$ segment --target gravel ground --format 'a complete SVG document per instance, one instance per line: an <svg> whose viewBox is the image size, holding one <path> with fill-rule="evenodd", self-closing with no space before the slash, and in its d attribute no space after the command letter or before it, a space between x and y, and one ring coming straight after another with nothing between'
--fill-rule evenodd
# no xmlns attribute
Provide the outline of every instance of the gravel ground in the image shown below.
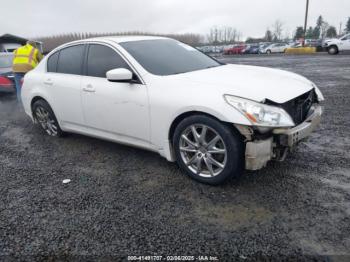
<svg viewBox="0 0 350 262"><path fill-rule="evenodd" d="M308 260L346 261L350 256L350 55L280 56L239 56L220 58L226 62L275 67L299 73L309 78L318 85L326 97L324 118L320 127L307 142L302 143L283 163L272 162L263 170L256 172L246 172L242 178L218 187L207 186L193 181L182 174L176 165L153 153L78 135L70 135L60 140L48 137L19 110L13 97L0 96L0 258L50 259L54 258L86 260L101 257L107 260L125 258L129 255L211 255L223 260L235 259L248 260L272 256L276 261L283 257ZM71 183L63 184L63 179L71 179Z"/></svg>

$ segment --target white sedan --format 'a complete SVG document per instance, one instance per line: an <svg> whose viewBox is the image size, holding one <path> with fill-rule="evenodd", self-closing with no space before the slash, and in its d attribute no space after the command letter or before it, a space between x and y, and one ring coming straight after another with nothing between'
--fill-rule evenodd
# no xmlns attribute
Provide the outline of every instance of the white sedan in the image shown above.
<svg viewBox="0 0 350 262"><path fill-rule="evenodd" d="M266 54L277 53L284 53L289 46L288 44L284 43L275 43L268 46L267 46L260 50L260 53Z"/></svg>
<svg viewBox="0 0 350 262"><path fill-rule="evenodd" d="M319 102L323 100L322 94L313 83L301 76L289 72L260 67L223 64L187 45L169 38L135 36L137 37L111 37L82 40L66 44L54 50L33 70L25 75L22 93L22 100L26 113L51 136L60 136L65 132L73 132L147 149L158 153L170 161L176 161L189 176L201 182L211 184L219 184L231 177L240 175L243 169L256 170L264 167L269 160L283 160L288 150L310 134L319 123L322 111Z"/></svg>

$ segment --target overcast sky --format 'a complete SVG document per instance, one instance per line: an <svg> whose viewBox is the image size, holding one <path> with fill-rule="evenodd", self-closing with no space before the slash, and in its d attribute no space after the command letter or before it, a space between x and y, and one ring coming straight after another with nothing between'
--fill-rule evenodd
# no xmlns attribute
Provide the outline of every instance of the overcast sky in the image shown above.
<svg viewBox="0 0 350 262"><path fill-rule="evenodd" d="M1 3L0 28L0 34L9 33L26 37L39 37L71 32L116 32L134 30L162 33L183 33L192 32L206 35L212 26L231 26L242 32L243 37L251 36L256 37L263 36L267 28L271 26L277 18L284 23L284 35L293 33L296 26L303 24L305 9L305 0L188 0L79 0L11 0ZM343 22L343 29L347 19L350 15L350 0L310 0L309 25L314 25L318 15L322 14L326 21L333 25L338 29L340 22Z"/></svg>

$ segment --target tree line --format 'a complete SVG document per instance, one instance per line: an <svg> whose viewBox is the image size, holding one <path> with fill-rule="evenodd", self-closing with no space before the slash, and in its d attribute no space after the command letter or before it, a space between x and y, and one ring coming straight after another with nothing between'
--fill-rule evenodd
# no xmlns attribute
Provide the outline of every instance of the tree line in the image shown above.
<svg viewBox="0 0 350 262"><path fill-rule="evenodd" d="M209 32L206 36L194 33L178 34L159 34L146 32L136 31L112 33L72 33L36 38L36 40L43 42L44 52L46 53L63 44L69 42L89 38L107 36L147 35L170 37L193 46L198 46L206 43L218 45L221 44L231 44L239 42L242 40L242 33L234 27L228 26L224 26L220 27L216 26L211 28ZM305 33L305 37L308 39L317 39L332 38L345 33L350 33L350 17L349 17L343 31L340 27L338 31L336 27L331 25L320 15L317 20L315 26L310 26ZM285 40L290 40L290 35L284 28L284 23L280 20L276 20L274 24L269 28L266 31L264 36L260 38L247 37L246 41L248 43L265 42L277 42ZM298 26L293 35L293 39L296 40L304 37L304 30L302 26Z"/></svg>
<svg viewBox="0 0 350 262"><path fill-rule="evenodd" d="M344 32L338 32L336 27L331 25L320 15L317 20L315 27L311 26L304 32L304 28L301 26L297 27L295 32L294 39L298 39L303 38L305 32L305 38L308 39L316 39L333 38L337 36L338 35L340 35ZM350 18L349 18L346 29L345 27L345 32L343 33L350 32ZM338 29L341 30L341 28Z"/></svg>
<svg viewBox="0 0 350 262"><path fill-rule="evenodd" d="M333 38L341 35L346 33L350 33L350 16L348 19L343 31L340 27L338 31L335 26L331 25L320 15L317 20L315 26L309 26L304 35L304 30L303 26L298 26L292 36L285 30L283 22L280 20L276 20L274 24L269 28L267 28L264 36L259 38L248 37L245 43L273 42L288 41L292 39L297 40L305 37L307 39L316 39ZM226 44L235 43L240 41L241 33L234 28L228 27L213 27L210 32L207 38L209 44Z"/></svg>

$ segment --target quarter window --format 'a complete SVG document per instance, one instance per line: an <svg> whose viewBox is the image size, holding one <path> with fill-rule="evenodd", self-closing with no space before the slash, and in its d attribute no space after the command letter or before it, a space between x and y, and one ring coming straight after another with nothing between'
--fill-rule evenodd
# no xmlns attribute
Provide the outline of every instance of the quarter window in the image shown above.
<svg viewBox="0 0 350 262"><path fill-rule="evenodd" d="M115 51L107 46L95 44L90 44L87 61L87 75L90 76L97 77L106 78L106 72L113 69L120 68L125 68L130 70L130 68L123 58Z"/></svg>
<svg viewBox="0 0 350 262"><path fill-rule="evenodd" d="M70 74L81 75L83 57L84 49L84 45L75 45L77 46L73 46L65 48L60 51L60 54L58 59L57 72L59 73Z"/></svg>
<svg viewBox="0 0 350 262"><path fill-rule="evenodd" d="M47 67L47 71L50 72L56 72L57 68L57 64L59 55L59 52L57 52L55 53L48 58Z"/></svg>

